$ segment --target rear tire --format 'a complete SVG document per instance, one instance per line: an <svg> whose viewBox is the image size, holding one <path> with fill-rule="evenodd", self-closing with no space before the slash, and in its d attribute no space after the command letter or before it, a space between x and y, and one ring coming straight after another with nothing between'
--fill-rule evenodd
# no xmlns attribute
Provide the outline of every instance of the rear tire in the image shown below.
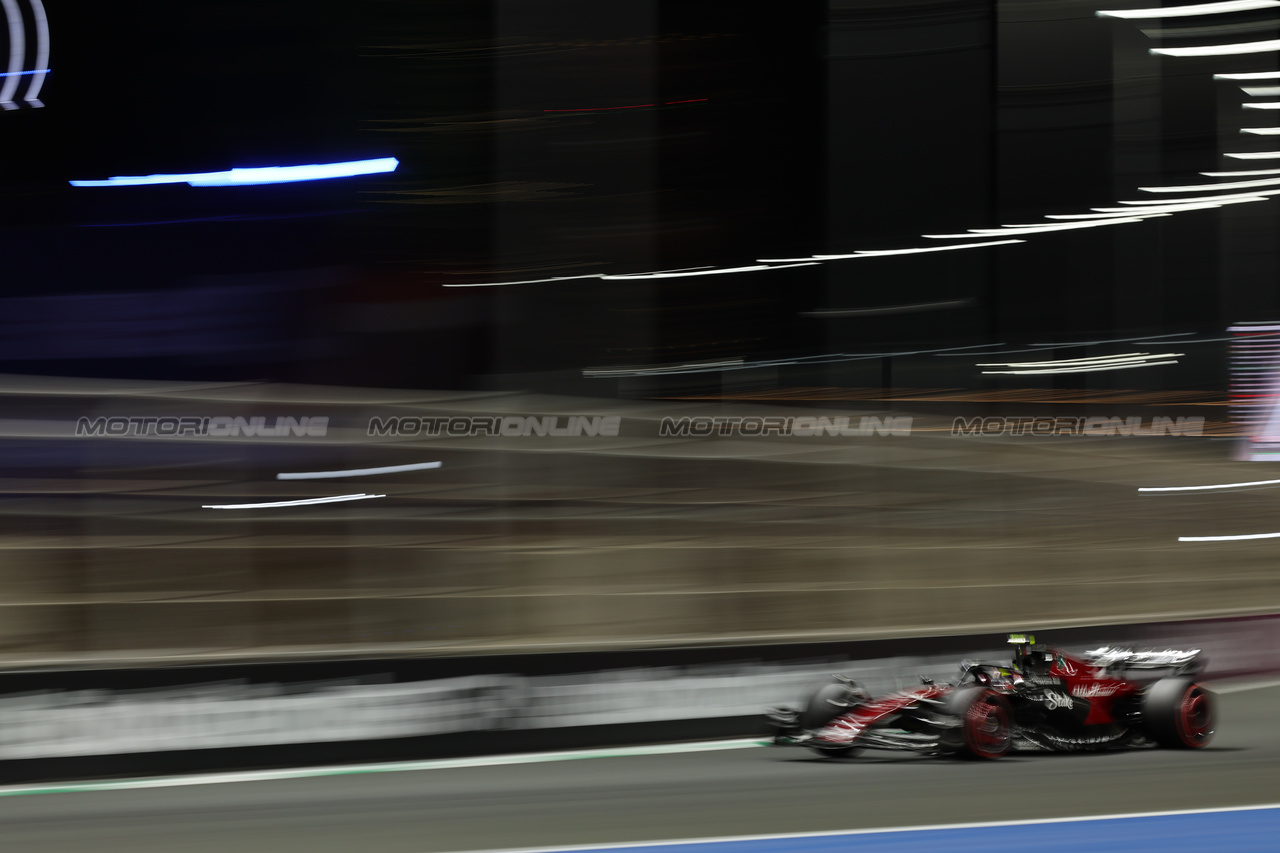
<svg viewBox="0 0 1280 853"><path fill-rule="evenodd" d="M1193 749L1205 747L1213 738L1215 731L1215 703L1213 694L1192 679L1176 677L1160 679L1148 689L1143 704L1143 716L1147 733L1162 747Z"/></svg>

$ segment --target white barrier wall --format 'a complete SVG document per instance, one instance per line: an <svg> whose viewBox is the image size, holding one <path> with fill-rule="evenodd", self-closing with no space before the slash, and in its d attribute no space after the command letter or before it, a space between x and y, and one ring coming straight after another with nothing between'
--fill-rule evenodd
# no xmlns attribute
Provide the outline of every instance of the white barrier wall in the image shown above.
<svg viewBox="0 0 1280 853"><path fill-rule="evenodd" d="M836 671L855 678L875 694L916 684L922 675L941 682L955 677L960 659L1008 660L1007 646L974 644L937 655L856 660L845 657L775 662L740 662L694 666L640 667L537 676L507 673L391 683L391 675L291 684L214 683L150 690L53 690L0 696L0 760L231 748L344 741L371 741L466 732L509 731L754 717L777 705L798 705L818 685ZM1142 648L1199 648L1209 657L1208 679L1276 671L1280 655L1280 617L1094 629L1100 646L1108 636L1130 638L1114 644Z"/></svg>

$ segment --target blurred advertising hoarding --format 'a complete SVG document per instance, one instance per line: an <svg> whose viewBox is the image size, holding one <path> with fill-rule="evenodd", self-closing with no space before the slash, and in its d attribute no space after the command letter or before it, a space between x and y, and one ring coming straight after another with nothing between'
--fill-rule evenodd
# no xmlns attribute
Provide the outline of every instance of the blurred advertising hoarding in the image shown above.
<svg viewBox="0 0 1280 853"><path fill-rule="evenodd" d="M1280 324L1268 324L1239 324L1228 328L1232 338L1230 345L1231 375L1231 419L1239 426L1242 437L1235 456L1242 461L1280 461Z"/></svg>

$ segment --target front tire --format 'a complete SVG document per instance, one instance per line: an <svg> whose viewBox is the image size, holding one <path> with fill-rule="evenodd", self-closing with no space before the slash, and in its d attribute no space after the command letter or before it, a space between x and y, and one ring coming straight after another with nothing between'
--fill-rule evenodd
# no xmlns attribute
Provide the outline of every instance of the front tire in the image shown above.
<svg viewBox="0 0 1280 853"><path fill-rule="evenodd" d="M810 698L798 719L801 728L810 732L816 732L844 713L858 701L849 687L842 683L829 683L818 689ZM850 757L861 750L857 746L844 746L822 747L809 743L810 749L821 756L831 758Z"/></svg>
<svg viewBox="0 0 1280 853"><path fill-rule="evenodd" d="M856 700L846 686L840 683L829 683L818 689L810 698L797 720L802 729L810 731L821 729L838 716L845 712Z"/></svg>
<svg viewBox="0 0 1280 853"><path fill-rule="evenodd" d="M1215 735L1215 703L1213 694L1190 678L1163 678L1149 688L1143 702L1143 716L1147 733L1162 747L1193 749L1205 747Z"/></svg>
<svg viewBox="0 0 1280 853"><path fill-rule="evenodd" d="M970 757L989 760L1001 758L1010 750L1013 738L1012 713L1009 703L1003 696L993 691L979 688L965 691L958 697L953 709L960 721L960 752Z"/></svg>

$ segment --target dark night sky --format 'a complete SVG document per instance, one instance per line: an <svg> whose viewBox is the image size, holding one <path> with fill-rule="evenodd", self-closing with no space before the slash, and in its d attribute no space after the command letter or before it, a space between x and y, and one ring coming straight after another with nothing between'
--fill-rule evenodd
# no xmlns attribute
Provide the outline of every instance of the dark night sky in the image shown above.
<svg viewBox="0 0 1280 853"><path fill-rule="evenodd" d="M1218 149L1263 142L1238 139L1239 97L1212 81L1213 71L1274 68L1275 56L1217 60L1156 60L1144 51L1157 42L1127 23L1098 19L1082 0L995 3L976 0L802 3L782 7L716 2L602 4L579 2L126 2L50 6L53 71L42 94L46 108L1 114L0 235L7 256L0 321L0 371L221 378L259 377L383 385L477 387L483 374L571 373L586 366L811 355L831 351L1172 331L1214 332L1239 319L1272 319L1279 310L1275 204L1050 237L1002 251L870 260L785 271L630 284L595 280L464 291L443 284L752 263L758 258L920 245L921 235L1028 221L1132 198L1144 182L1182 182L1223 163ZM275 187L71 189L66 179L385 157L402 160L395 175ZM884 319L816 320L803 313L961 299L970 307ZM1208 375L1159 380L1190 384L1218 381Z"/></svg>

